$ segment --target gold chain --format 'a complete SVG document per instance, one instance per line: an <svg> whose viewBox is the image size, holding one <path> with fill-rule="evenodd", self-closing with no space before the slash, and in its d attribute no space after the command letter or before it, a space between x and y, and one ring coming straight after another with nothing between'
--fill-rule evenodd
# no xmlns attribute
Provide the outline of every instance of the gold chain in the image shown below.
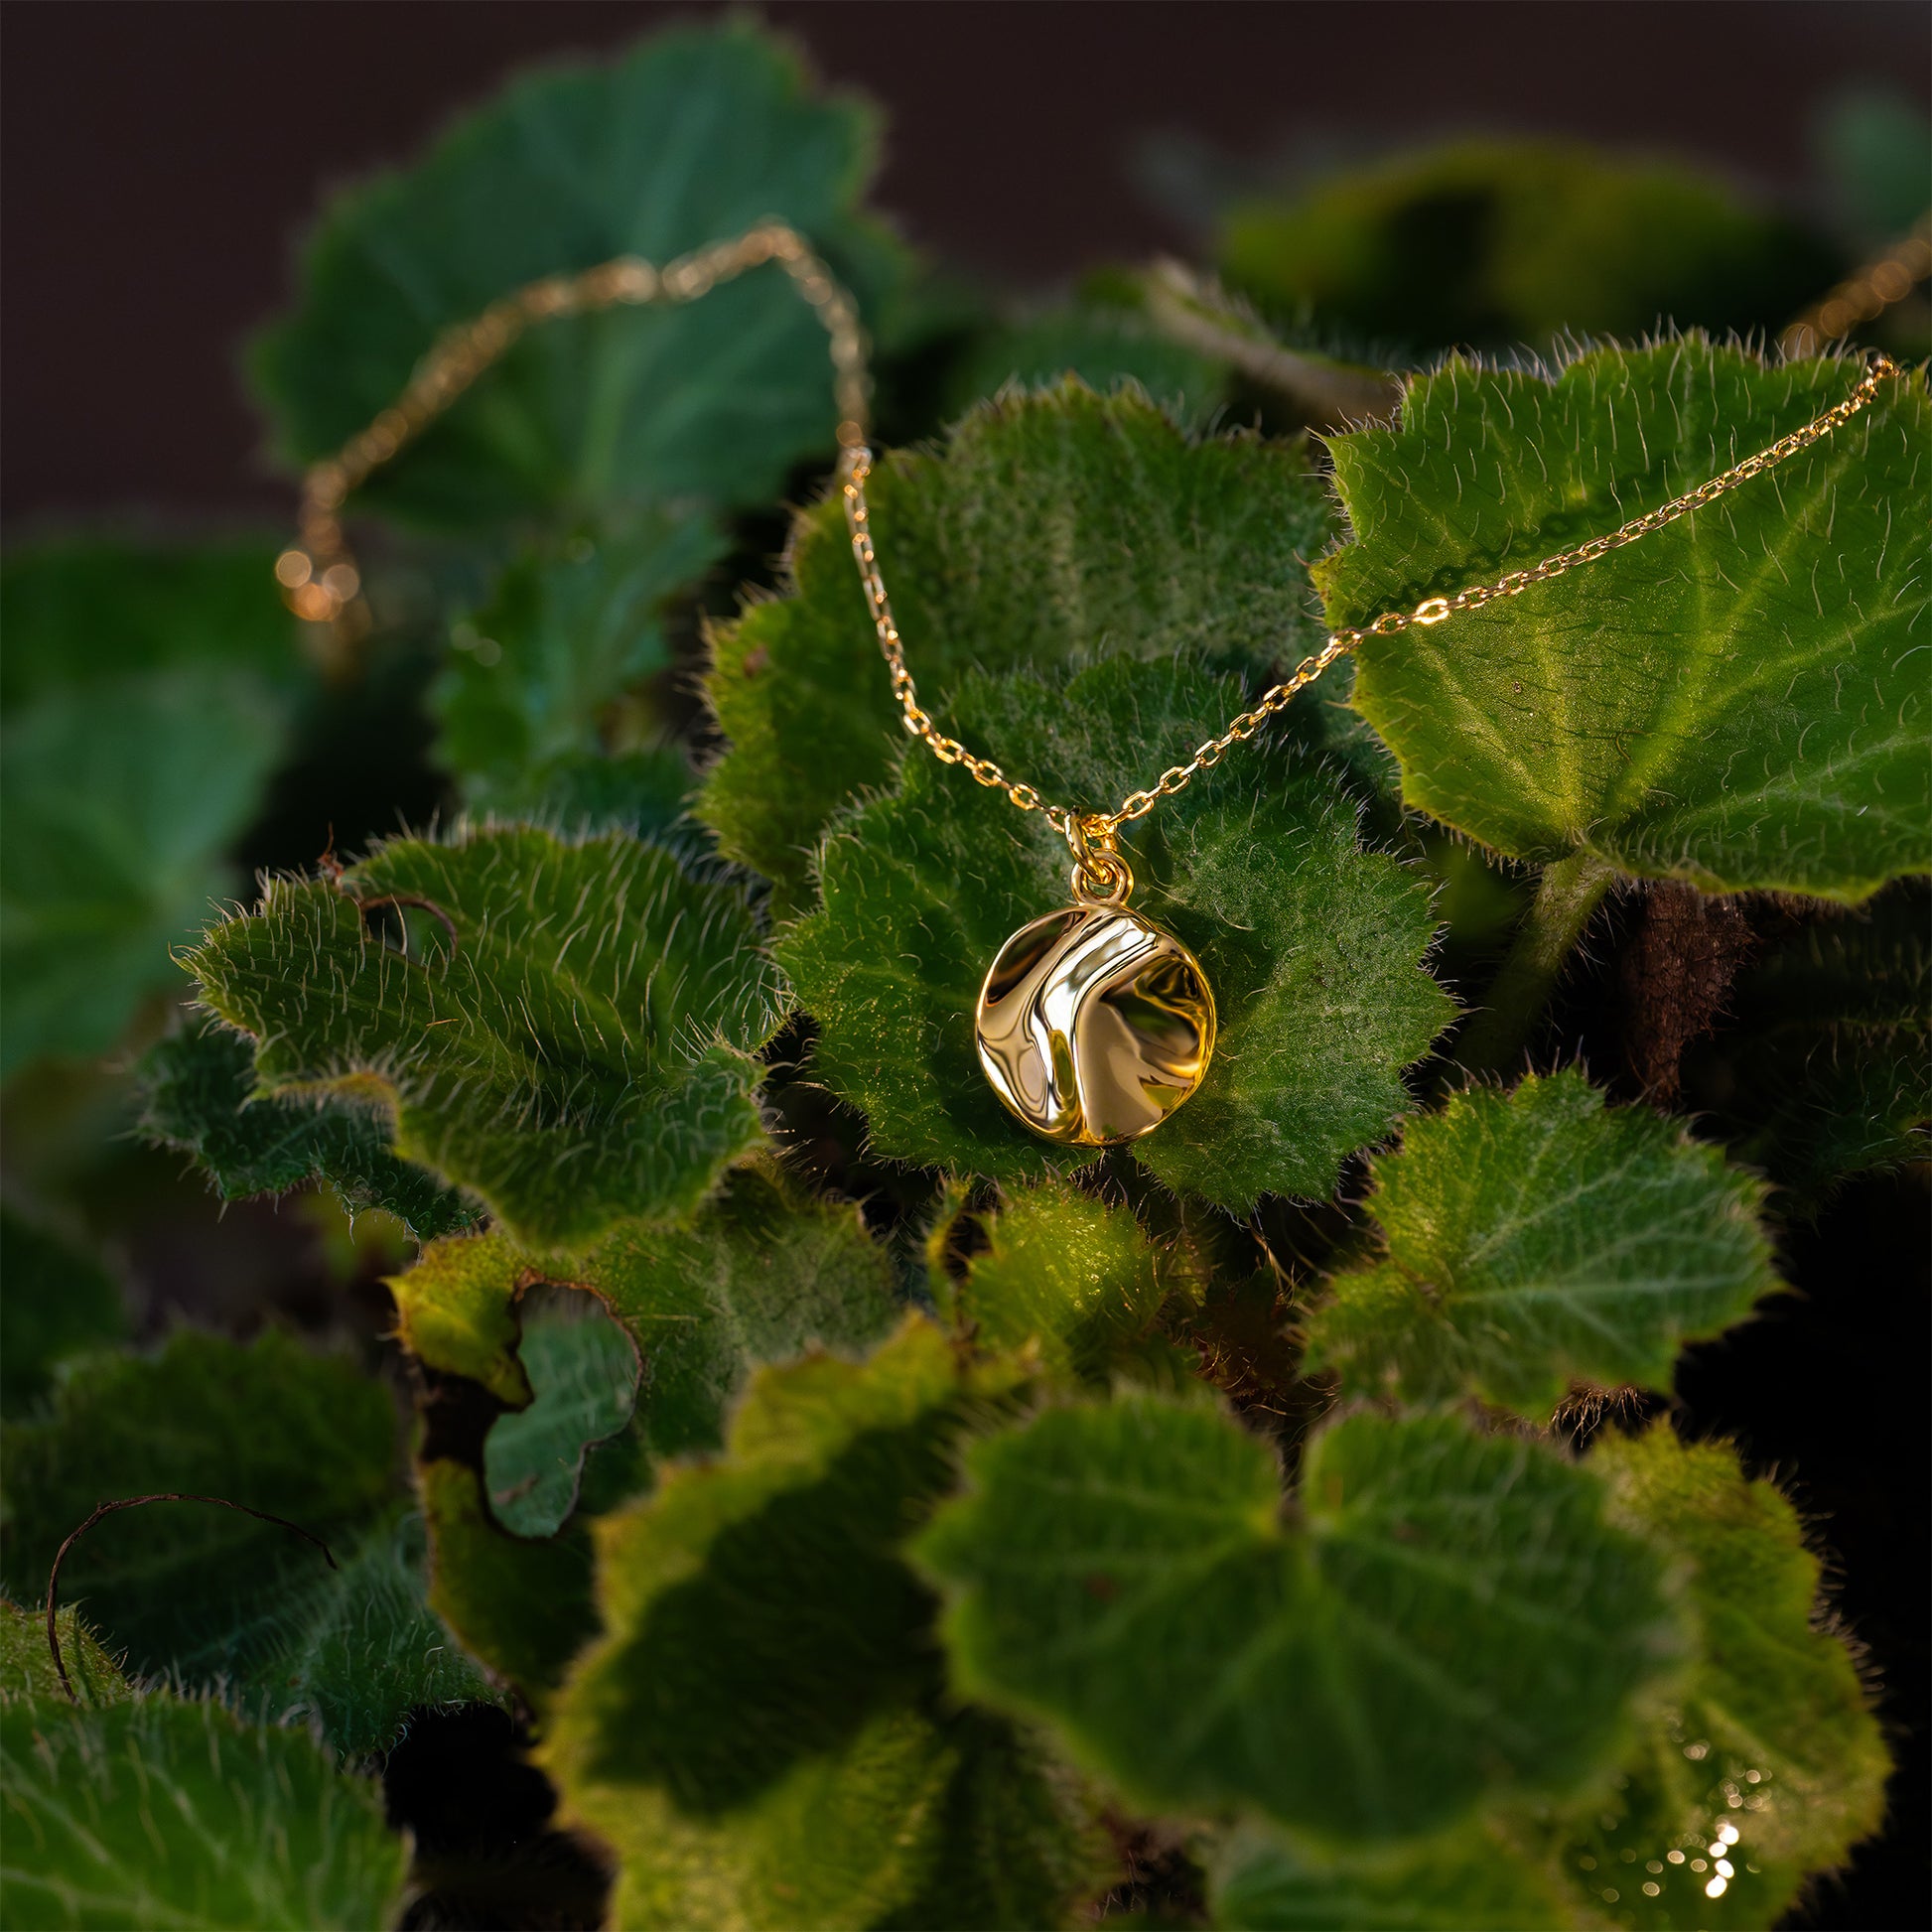
<svg viewBox="0 0 1932 1932"><path fill-rule="evenodd" d="M554 275L526 284L471 320L445 331L418 365L400 396L334 455L315 464L306 473L300 512L300 543L279 556L274 569L289 608L303 620L332 625L339 643L351 643L367 626L359 574L342 527L341 513L348 494L406 448L514 345L530 326L560 317L598 313L618 306L686 305L765 262L777 261L825 328L834 371L841 447L863 444L870 389L866 341L850 296L800 235L786 224L769 219L736 238L693 250L660 268L640 257L625 254L573 275Z"/></svg>
<svg viewBox="0 0 1932 1932"><path fill-rule="evenodd" d="M762 263L778 262L825 329L835 372L841 490L853 551L904 727L943 763L961 765L982 785L1003 789L1016 808L1040 812L1065 837L1086 880L1103 895L1126 871L1113 848L1119 826L1143 816L1258 732L1304 688L1366 637L1437 624L1596 560L1693 512L1832 433L1872 401L1881 382L1900 373L1889 357L1874 351L1860 382L1842 401L1755 455L1618 528L1498 579L1330 632L1321 647L1151 786L1130 793L1110 812L1084 812L1048 801L1034 787L940 731L921 705L874 549L865 485L875 462L865 436L870 391L866 342L851 298L803 237L786 224L769 219L737 238L699 248L659 269L640 257L623 255L580 273L533 281L438 339L395 403L336 453L308 470L301 509L301 544L278 557L275 571L289 606L301 619L331 624L339 641L351 642L366 625L359 576L340 522L346 495L403 450L535 323L623 305L686 304Z"/></svg>
<svg viewBox="0 0 1932 1932"><path fill-rule="evenodd" d="M1488 584L1425 600L1412 611L1386 612L1364 626L1338 628L1218 736L1202 743L1186 762L1169 767L1153 786L1130 793L1112 812L1082 813L1043 800L1038 791L940 732L920 705L873 547L864 483L871 471L871 452L860 446L845 452L843 493L854 553L905 726L943 762L961 764L980 784L1003 788L1015 807L1041 811L1067 839L1078 862L1096 877L1089 844L1107 852L1120 825L1145 815L1162 798L1173 795L1259 730L1338 657L1354 649L1367 635L1393 635L1414 626L1431 626L1589 563L1698 509L1824 437L1871 403L1880 381L1899 372L1887 356L1874 352L1861 381L1843 401L1757 454L1604 536L1593 538Z"/></svg>

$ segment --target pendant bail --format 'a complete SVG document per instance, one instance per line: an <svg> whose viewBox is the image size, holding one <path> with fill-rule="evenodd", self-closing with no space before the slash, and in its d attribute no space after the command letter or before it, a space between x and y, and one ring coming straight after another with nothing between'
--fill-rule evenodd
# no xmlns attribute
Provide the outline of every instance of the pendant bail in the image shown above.
<svg viewBox="0 0 1932 1932"><path fill-rule="evenodd" d="M1100 814L1084 815L1068 812L1064 832L1074 860L1071 882L1074 897L1081 905L1119 907L1126 905L1135 886L1132 872L1117 846L1117 828L1111 820Z"/></svg>

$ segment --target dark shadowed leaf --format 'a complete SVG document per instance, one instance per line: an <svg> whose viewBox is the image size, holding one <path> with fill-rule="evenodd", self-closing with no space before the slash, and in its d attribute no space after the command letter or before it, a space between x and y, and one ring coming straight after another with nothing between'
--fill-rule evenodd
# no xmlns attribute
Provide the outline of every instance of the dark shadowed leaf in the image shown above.
<svg viewBox="0 0 1932 1932"><path fill-rule="evenodd" d="M192 1155L224 1201L284 1193L318 1180L328 1182L350 1215L370 1208L393 1213L421 1241L473 1226L482 1211L422 1169L391 1153L389 1120L381 1107L352 1096L256 1097L253 1042L206 1015L189 1021L151 1050L142 1063L143 1134L158 1143Z"/></svg>

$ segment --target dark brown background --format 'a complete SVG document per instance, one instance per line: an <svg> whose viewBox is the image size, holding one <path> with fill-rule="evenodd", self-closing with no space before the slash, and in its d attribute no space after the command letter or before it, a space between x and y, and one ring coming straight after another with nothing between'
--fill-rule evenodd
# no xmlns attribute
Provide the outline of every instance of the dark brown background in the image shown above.
<svg viewBox="0 0 1932 1932"><path fill-rule="evenodd" d="M1135 185L1130 157L1149 132L1180 132L1250 158L1292 146L1378 147L1469 125L1565 132L1695 155L1779 192L1804 194L1808 127L1818 103L1849 82L1928 89L1932 11L1912 0L1771 4L1560 0L1217 4L1215 0L778 1L762 11L803 41L826 75L865 87L888 107L891 129L882 198L914 238L960 263L1021 284L1059 279L1084 263L1186 242ZM277 505L233 372L237 344L288 292L289 244L333 183L412 154L449 114L530 60L615 45L703 6L515 0L398 3L8 0L1 101L5 458L0 506L10 518L140 504L174 514Z"/></svg>
<svg viewBox="0 0 1932 1932"><path fill-rule="evenodd" d="M1061 281L1083 264L1189 242L1137 186L1132 157L1149 134L1181 134L1251 160L1292 150L1371 150L1469 127L1566 133L1684 154L1801 203L1811 191L1809 127L1825 99L1860 82L1932 95L1932 11L1916 0L1792 4L1548 0L1226 5L1207 0L962 0L957 4L829 1L763 9L807 45L822 72L873 92L891 118L882 200L913 238L957 263L1020 287ZM333 183L412 154L453 111L534 58L614 46L698 7L516 0L385 3L11 0L0 8L0 313L5 453L0 505L13 525L134 508L186 520L235 512L286 515L291 492L265 472L234 371L238 343L288 295L290 244ZM1825 1223L1786 1233L1782 1265L1805 1292L1770 1304L1760 1319L1689 1354L1679 1375L1680 1411L1693 1433L1733 1435L1826 1525L1845 1614L1887 1669L1883 1713L1903 1748L1891 1827L1798 1916L1814 1928L1926 1925L1926 1325L1924 1193L1909 1184L1866 1182L1851 1187ZM1565 1038L1581 1037L1587 985L1560 1018ZM199 1278L224 1250L198 1244L189 1260Z"/></svg>

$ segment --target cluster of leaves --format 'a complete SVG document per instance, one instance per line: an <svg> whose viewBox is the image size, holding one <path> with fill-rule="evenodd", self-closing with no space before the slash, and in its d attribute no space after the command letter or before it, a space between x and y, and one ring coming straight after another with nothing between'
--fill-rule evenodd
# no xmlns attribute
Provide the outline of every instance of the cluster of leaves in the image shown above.
<svg viewBox="0 0 1932 1932"><path fill-rule="evenodd" d="M256 1517L186 1503L121 1514L64 1568L70 1704L21 1608L5 1609L6 1912L25 1923L374 1924L394 1914L405 1855L359 1775L427 1713L498 1700L527 1720L567 1821L610 1860L614 1924L1048 1926L1132 1898L1151 1845L1169 1875L1158 1907L1230 1927L1764 1925L1879 1821L1887 1756L1791 1507L1725 1448L1652 1427L1573 1442L1581 1396L1670 1390L1676 1356L1776 1294L1764 1173L1810 1191L1908 1157L1925 1108L1922 897L1890 883L1930 868L1926 694L1909 661L1925 619L1926 396L1914 379L1753 490L1454 625L1366 640L1351 695L1315 694L1135 830L1142 903L1194 949L1220 993L1221 1042L1203 1090L1154 1138L1106 1158L1031 1140L978 1079L971 1017L984 962L1014 927L1063 898L1066 853L1043 820L906 750L834 502L796 514L779 587L697 634L711 580L832 429L822 343L775 273L685 308L573 317L532 333L356 502L384 523L364 671L436 634L424 704L457 814L205 916L287 742L321 706L257 544L192 554L60 547L8 566L8 1048L20 1062L103 1052L185 969L195 1002L142 1061L140 1127L233 1200L316 1188L398 1221L420 1250L389 1284L418 1410L406 1473L390 1388L278 1332L119 1353L113 1285L45 1226L10 1216L6 1480L3 1573L19 1604L44 1594L61 1541L103 1495L212 1492L325 1536L339 1565ZM1338 623L1502 574L1664 500L1843 397L1857 369L1831 357L1782 367L1694 334L1508 370L1465 357L1404 382L1394 424L1311 441L1325 396L1390 379L1293 349L1204 286L1120 276L1050 315L962 323L864 205L877 133L755 29L731 24L519 83L406 171L339 198L308 249L297 306L258 345L258 393L289 458L322 456L386 404L439 333L525 281L632 251L660 260L777 213L822 245L874 321L888 407L938 438L880 462L873 526L933 717L1055 798L1108 803L1180 759ZM1675 174L1468 148L1230 219L1224 265L1253 297L1386 333L1417 234L1478 229L1444 337L1778 318L1821 278L1768 219ZM1829 899L1740 981L1735 1029L1688 1078L1727 1083L1700 1138L1570 1069L1520 1073L1533 990L1613 884ZM1435 960L1447 841L1542 881L1497 993L1513 1082L1483 1083ZM1317 1267L1268 1249L1264 1208L1346 1195L1343 1238ZM719 746L700 778L678 740L680 677L696 668ZM1234 1307L1259 1309L1266 1374L1229 1366ZM1609 292L1586 315L1555 221ZM1214 426L1243 397L1263 428Z"/></svg>

